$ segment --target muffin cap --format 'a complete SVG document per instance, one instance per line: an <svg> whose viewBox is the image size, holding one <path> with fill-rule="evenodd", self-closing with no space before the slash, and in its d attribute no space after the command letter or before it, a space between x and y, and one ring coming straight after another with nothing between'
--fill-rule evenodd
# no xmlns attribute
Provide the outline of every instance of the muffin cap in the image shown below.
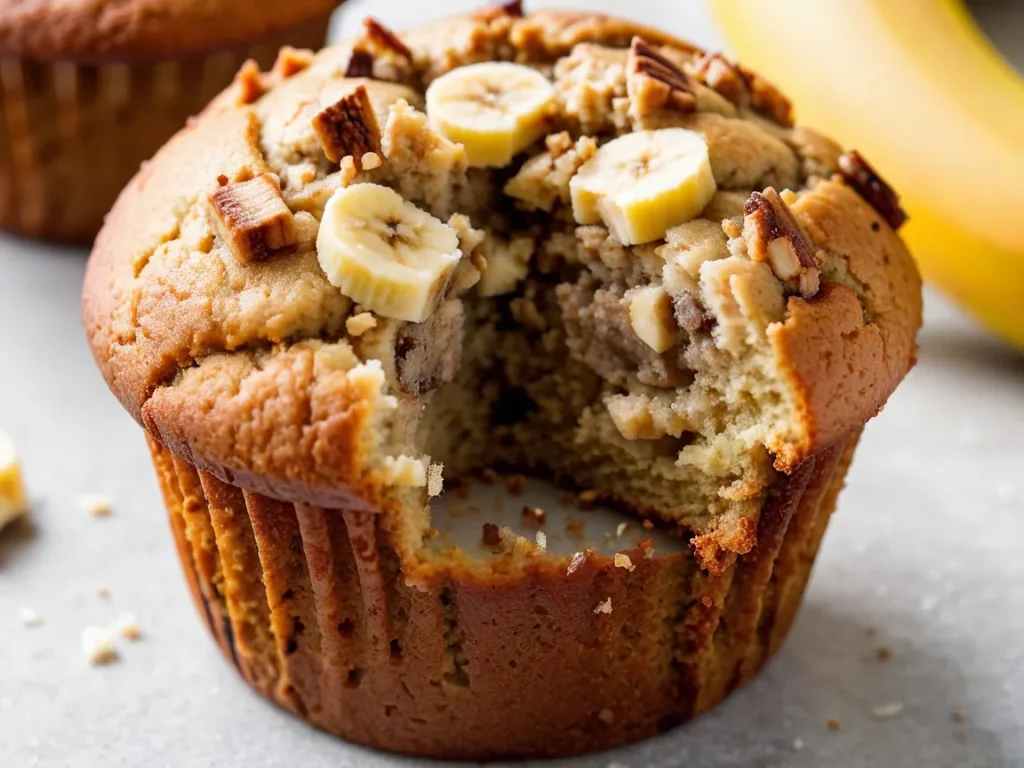
<svg viewBox="0 0 1024 768"><path fill-rule="evenodd" d="M95 245L84 284L83 317L94 355L111 389L133 416L173 452L229 482L293 502L372 509L384 493L364 473L364 444L376 387L369 377L347 375L325 363L326 339L342 336L349 302L325 280L313 252L264 262L255 270L196 252L182 232L183 217L217 185L217 179L266 169L267 134L260 121L293 104L299 91L315 97L326 83L339 81L353 43L325 49L307 70L275 85L254 105L238 105L231 91L165 146L122 193ZM778 469L791 473L803 460L838 443L876 414L912 365L921 313L920 278L902 241L873 208L839 177L833 177L804 192L792 208L815 248L839 254L863 294L829 280L813 298L789 297L784 320L768 328L773 360L790 387L797 421L787 438L768 445ZM627 47L633 35L694 52L692 45L639 25L591 13L541 11L511 20L510 40L521 49L551 57L566 55L583 40ZM417 55L445 60L446 52L471 49L483 23L479 15L450 19L401 36ZM138 278L158 248L171 252L147 281ZM368 83L370 90L395 87L386 83Z"/></svg>
<svg viewBox="0 0 1024 768"><path fill-rule="evenodd" d="M169 57L209 51L263 38L283 29L310 21L333 10L341 0L290 0L282 4L271 0L129 0L123 3L104 0L16 0L0 4L0 56L17 56L45 60L64 59L87 60Z"/></svg>

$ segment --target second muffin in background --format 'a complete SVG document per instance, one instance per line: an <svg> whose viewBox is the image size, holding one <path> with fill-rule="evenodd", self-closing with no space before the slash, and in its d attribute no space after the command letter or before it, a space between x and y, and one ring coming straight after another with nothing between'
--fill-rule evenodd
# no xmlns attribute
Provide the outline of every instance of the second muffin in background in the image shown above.
<svg viewBox="0 0 1024 768"><path fill-rule="evenodd" d="M287 4L257 0L134 0L115 4L91 0L72 3L44 1L0 6L0 228L26 235L80 243L90 242L117 195L143 162L227 84L248 58L267 69L283 45L317 49L325 42L330 16L341 0L291 0Z"/></svg>

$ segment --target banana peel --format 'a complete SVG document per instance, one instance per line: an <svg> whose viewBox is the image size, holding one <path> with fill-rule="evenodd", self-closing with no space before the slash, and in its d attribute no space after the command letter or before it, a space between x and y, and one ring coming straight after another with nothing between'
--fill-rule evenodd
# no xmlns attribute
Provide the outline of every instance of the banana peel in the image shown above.
<svg viewBox="0 0 1024 768"><path fill-rule="evenodd" d="M710 6L729 46L740 61L775 82L800 107L800 122L820 129L864 153L900 193L910 219L902 231L926 279L944 291L998 335L1024 352L1024 78L1003 59L959 0L834 0L812 3L800 0L714 0Z"/></svg>

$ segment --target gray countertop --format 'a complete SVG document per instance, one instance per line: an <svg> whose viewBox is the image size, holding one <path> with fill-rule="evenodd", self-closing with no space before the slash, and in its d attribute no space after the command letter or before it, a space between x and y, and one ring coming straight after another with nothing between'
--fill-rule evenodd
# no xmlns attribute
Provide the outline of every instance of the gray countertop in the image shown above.
<svg viewBox="0 0 1024 768"><path fill-rule="evenodd" d="M687 726L629 749L549 765L589 768L660 766L885 766L948 768L1024 766L1024 358L988 337L943 299L929 292L919 365L867 430L821 553L806 600L786 646L760 677L717 709ZM114 400L95 371L78 323L78 296L84 261L82 252L0 237L0 426L19 446L33 503L31 524L18 524L0 534L0 767L73 766L82 768L124 766L413 766L421 763L359 749L312 730L254 695L222 659L195 615L180 574L141 432ZM108 623L121 609L136 613L145 635L137 643L121 643L121 659L105 668L90 667L80 650L80 633L86 625ZM703 11L697 6L663 12L670 27L705 42L712 34ZM375 0L374 14L396 24L413 24L437 9ZM98 520L79 510L75 499L86 491L110 495L114 514ZM29 605L45 619L41 627L23 627L20 607ZM348 29L367 6L356 2L341 25ZM898 702L900 713L881 719L872 710ZM109 586L109 598L95 594L100 583ZM891 650L891 660L878 659L880 648ZM656 9L656 0L633 4Z"/></svg>

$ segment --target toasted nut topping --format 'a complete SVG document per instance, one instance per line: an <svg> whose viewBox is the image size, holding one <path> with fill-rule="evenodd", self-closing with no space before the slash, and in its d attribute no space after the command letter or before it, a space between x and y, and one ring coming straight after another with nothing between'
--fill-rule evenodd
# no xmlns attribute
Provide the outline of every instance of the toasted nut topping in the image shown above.
<svg viewBox="0 0 1024 768"><path fill-rule="evenodd" d="M271 252L294 244L296 237L293 215L285 203L278 186L271 174L263 174L248 181L224 184L208 197L213 223L218 234L241 263L248 263L269 258Z"/></svg>
<svg viewBox="0 0 1024 768"><path fill-rule="evenodd" d="M518 18L524 16L523 0L512 0L512 2L508 2L501 5L500 8L509 16Z"/></svg>
<svg viewBox="0 0 1024 768"><path fill-rule="evenodd" d="M361 169L364 156L370 153L381 154L381 133L366 87L361 84L353 91L319 112L313 119L312 124L326 155L331 162L339 163L344 157L351 156L357 167Z"/></svg>
<svg viewBox="0 0 1024 768"><path fill-rule="evenodd" d="M501 542L501 538L500 531L498 526L490 523L484 523L482 527L482 543L487 546L498 546Z"/></svg>
<svg viewBox="0 0 1024 768"><path fill-rule="evenodd" d="M793 126L791 102L773 85L755 72L729 61L720 53L704 54L694 62L691 74L724 97L739 106L748 106L756 112L786 127Z"/></svg>
<svg viewBox="0 0 1024 768"><path fill-rule="evenodd" d="M374 56L369 52L360 48L354 48L351 53L344 74L345 78L372 78L373 74Z"/></svg>
<svg viewBox="0 0 1024 768"><path fill-rule="evenodd" d="M666 106L685 111L694 111L696 102L693 86L687 75L640 37L633 37L627 63L627 90L635 117L640 118Z"/></svg>
<svg viewBox="0 0 1024 768"><path fill-rule="evenodd" d="M258 63L252 59L247 59L235 76L234 83L238 93L236 103L240 105L250 104L262 96L266 90Z"/></svg>
<svg viewBox="0 0 1024 768"><path fill-rule="evenodd" d="M304 70L311 64L314 54L310 49L297 49L286 45L281 48L271 71L283 79L287 79Z"/></svg>
<svg viewBox="0 0 1024 768"><path fill-rule="evenodd" d="M881 178L870 164L854 149L840 156L838 163L839 169L846 182L884 218L893 230L897 230L907 219L907 215L900 205L898 196L890 186Z"/></svg>
<svg viewBox="0 0 1024 768"><path fill-rule="evenodd" d="M375 47L389 50L411 62L413 55L411 51L394 32L372 17L367 17L364 21L364 38Z"/></svg>
<svg viewBox="0 0 1024 768"><path fill-rule="evenodd" d="M756 261L767 261L778 278L805 297L813 296L819 289L819 264L790 209L774 189L770 187L762 193L754 192L743 207L745 213L743 233L749 256Z"/></svg>

